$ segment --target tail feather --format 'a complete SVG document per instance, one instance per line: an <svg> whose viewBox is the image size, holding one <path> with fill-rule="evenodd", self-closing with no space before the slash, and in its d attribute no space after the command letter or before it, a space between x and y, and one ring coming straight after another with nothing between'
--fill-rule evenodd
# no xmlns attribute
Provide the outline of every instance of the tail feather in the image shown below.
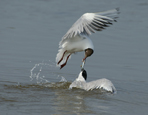
<svg viewBox="0 0 148 115"><path fill-rule="evenodd" d="M56 62L58 67L65 63L67 58L67 56L71 53L66 52L64 55L63 59L58 65L58 63L61 59L63 55L63 54L66 50L61 48L61 49L58 50L58 53L56 57ZM71 57L70 55L69 60Z"/></svg>

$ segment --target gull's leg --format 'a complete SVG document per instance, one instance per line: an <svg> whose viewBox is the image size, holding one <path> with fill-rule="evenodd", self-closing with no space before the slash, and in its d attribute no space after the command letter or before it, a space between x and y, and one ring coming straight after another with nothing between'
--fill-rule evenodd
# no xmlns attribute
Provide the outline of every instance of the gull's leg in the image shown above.
<svg viewBox="0 0 148 115"><path fill-rule="evenodd" d="M62 63L60 70L61 69L65 66L67 62L70 55L71 55L70 53L67 57L66 61L63 65Z"/></svg>
<svg viewBox="0 0 148 115"><path fill-rule="evenodd" d="M60 60L57 64L58 64L62 61L64 56L67 51L67 49L63 54L62 58Z"/></svg>

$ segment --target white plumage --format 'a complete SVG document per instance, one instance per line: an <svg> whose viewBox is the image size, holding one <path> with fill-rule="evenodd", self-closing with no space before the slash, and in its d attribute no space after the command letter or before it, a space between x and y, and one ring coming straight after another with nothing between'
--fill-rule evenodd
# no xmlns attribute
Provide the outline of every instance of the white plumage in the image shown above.
<svg viewBox="0 0 148 115"><path fill-rule="evenodd" d="M93 51L90 51L88 55L87 54L83 60L83 61L93 53L94 47L92 42L89 36L91 33L95 33L95 31L100 31L104 29L106 27L108 27L108 25L112 24L113 21L117 21L115 19L117 14L119 13L118 9L109 10L109 11L94 13L86 13L81 16L72 26L68 31L63 37L59 44L59 49L58 53L56 57L56 60L57 66L61 66L61 68L65 66L72 53L84 51L86 51L87 49L91 49Z"/></svg>
<svg viewBox="0 0 148 115"><path fill-rule="evenodd" d="M79 75L77 79L73 82L72 83L69 87L71 89L75 87L76 88L78 88L83 89L87 91L95 89L101 89L112 92L112 93L116 93L116 89L111 81L105 78L99 79L94 81L88 82L86 82L87 74L85 70L82 70Z"/></svg>

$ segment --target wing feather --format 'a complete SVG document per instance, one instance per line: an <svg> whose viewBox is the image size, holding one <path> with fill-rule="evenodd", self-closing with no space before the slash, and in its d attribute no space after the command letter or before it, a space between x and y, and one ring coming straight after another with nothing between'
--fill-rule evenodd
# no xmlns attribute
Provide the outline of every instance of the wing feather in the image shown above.
<svg viewBox="0 0 148 115"><path fill-rule="evenodd" d="M95 33L95 31L100 31L104 29L106 28L104 27L109 27L109 25L112 25L112 22L115 22L117 17L118 12L119 14L119 9L117 9L119 8L103 12L93 13L86 13L81 16L72 26L68 31L62 38L62 39L59 44L60 46L61 47L64 42L68 39L72 39L73 38L77 35L80 34L91 35L91 33Z"/></svg>

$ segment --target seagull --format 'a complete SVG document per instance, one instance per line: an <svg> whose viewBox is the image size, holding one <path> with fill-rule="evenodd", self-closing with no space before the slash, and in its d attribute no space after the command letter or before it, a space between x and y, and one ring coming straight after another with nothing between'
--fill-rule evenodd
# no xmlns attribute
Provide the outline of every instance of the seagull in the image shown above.
<svg viewBox="0 0 148 115"><path fill-rule="evenodd" d="M89 35L91 35L91 33L95 33L95 31L100 31L104 29L110 25L112 25L113 22L116 22L117 15L119 12L119 8L118 8L111 10L102 12L92 13L86 13L81 16L72 26L68 31L62 38L62 39L59 43L59 49L56 58L57 67L58 65L60 68L61 69L66 65L68 60L71 56L73 54L77 52L85 51L85 56L82 60L82 66L80 67L84 68L86 58L91 56L93 54L94 50L94 46L90 38L89 39Z"/></svg>
<svg viewBox="0 0 148 115"><path fill-rule="evenodd" d="M116 89L111 81L105 78L99 79L94 81L88 82L86 82L87 77L87 73L86 70L82 69L81 70L79 74L77 79L73 82L72 83L69 87L69 89L71 89L75 87L76 88L78 88L83 89L87 91L95 89L102 89L106 91L108 91L112 93L116 93L117 92Z"/></svg>

